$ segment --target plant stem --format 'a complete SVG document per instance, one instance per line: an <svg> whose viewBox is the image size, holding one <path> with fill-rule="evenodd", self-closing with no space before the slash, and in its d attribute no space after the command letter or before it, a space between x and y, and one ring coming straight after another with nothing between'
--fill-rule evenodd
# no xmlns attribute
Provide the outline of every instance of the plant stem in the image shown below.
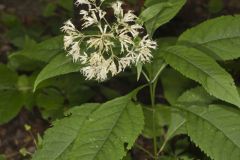
<svg viewBox="0 0 240 160"><path fill-rule="evenodd" d="M156 129L155 116L155 96L156 84L158 83L151 83L149 84L150 94L151 100L151 104L153 111L152 120L153 124L152 125L154 134L156 133ZM157 160L158 158L158 151L157 142L157 138L155 134L153 138L154 155L154 160Z"/></svg>

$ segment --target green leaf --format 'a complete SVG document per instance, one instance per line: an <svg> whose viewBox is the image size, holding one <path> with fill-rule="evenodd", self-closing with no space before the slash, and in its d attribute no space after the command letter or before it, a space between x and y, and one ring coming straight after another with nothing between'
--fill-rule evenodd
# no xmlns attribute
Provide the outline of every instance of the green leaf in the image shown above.
<svg viewBox="0 0 240 160"><path fill-rule="evenodd" d="M87 105L74 108L69 112L73 114L57 122L54 127L47 131L43 143L43 147L37 152L33 158L33 160L63 160L67 159L72 160L110 160L123 158L126 154L124 146L128 144L126 149L130 149L143 128L144 119L142 111L140 106L135 104L132 100L138 90L135 91L125 96L117 98L100 105L93 105L91 108Z"/></svg>
<svg viewBox="0 0 240 160"><path fill-rule="evenodd" d="M57 54L63 51L63 36L58 36L44 41L38 44L36 44L29 46L26 48L18 52L14 53L10 56L10 59L15 57L18 56L23 56L31 60L33 60L43 62L47 62Z"/></svg>
<svg viewBox="0 0 240 160"><path fill-rule="evenodd" d="M205 104L209 104L213 102L213 101L217 101L215 100L217 99L209 95L203 87L197 87L190 89L185 92L179 97L177 101L180 103L184 103Z"/></svg>
<svg viewBox="0 0 240 160"><path fill-rule="evenodd" d="M17 73L8 68L6 65L2 64L0 64L0 90L7 89L12 89L16 88L16 85L18 77Z"/></svg>
<svg viewBox="0 0 240 160"><path fill-rule="evenodd" d="M2 155L0 155L0 160L6 160L4 156Z"/></svg>
<svg viewBox="0 0 240 160"><path fill-rule="evenodd" d="M174 68L184 75L198 82L212 95L222 100L230 103L240 107L240 98L231 75L229 74L221 67L211 58L200 51L196 49L188 47L182 46L175 46L167 49L165 54L163 56L167 63L168 63Z"/></svg>
<svg viewBox="0 0 240 160"><path fill-rule="evenodd" d="M44 118L46 119L50 118L50 117L54 119L62 116L62 115L64 108L64 99L63 95L56 90L54 89L50 89L40 92L36 97L36 102L37 106L41 108L41 112Z"/></svg>
<svg viewBox="0 0 240 160"><path fill-rule="evenodd" d="M73 10L73 1L65 0L59 0L57 1L58 5L59 5L64 8L67 9L67 10L72 12Z"/></svg>
<svg viewBox="0 0 240 160"><path fill-rule="evenodd" d="M163 131L163 127L169 125L169 123L171 119L171 108L168 106L160 105L160 104L155 106L155 116L154 114L155 119L153 119L153 109L147 106L144 106L143 109L145 120L144 118L145 123L144 130L143 129L143 134L145 137L152 138L155 136L159 136L162 135ZM155 133L153 127L153 126L153 122L154 120L156 125L155 128Z"/></svg>
<svg viewBox="0 0 240 160"><path fill-rule="evenodd" d="M33 159L34 160L54 160L58 159L59 160L62 155L70 148L72 144L75 140L82 125L88 120L88 116L95 110L99 107L99 104L85 104L79 107L75 107L68 112L70 116L60 120L58 120L53 123L53 127L47 130L44 136L44 137L41 148L34 154Z"/></svg>
<svg viewBox="0 0 240 160"><path fill-rule="evenodd" d="M196 46L199 49L203 51L218 60L230 60L235 59L240 57L240 51L239 53L240 47L240 15L235 15L237 16L224 16L209 20L189 30L188 30L181 35L179 39L179 42L186 42Z"/></svg>
<svg viewBox="0 0 240 160"><path fill-rule="evenodd" d="M224 4L223 0L210 0L208 4L208 8L211 13L218 13L219 12L224 8Z"/></svg>
<svg viewBox="0 0 240 160"><path fill-rule="evenodd" d="M165 147L166 146L168 141L175 136L181 134L185 134L187 133L186 128L186 124L185 126L186 121L184 117L182 116L178 110L172 108L171 111L171 118L170 123L169 123L167 132L165 136L165 138L161 147L160 150L163 151Z"/></svg>
<svg viewBox="0 0 240 160"><path fill-rule="evenodd" d="M23 98L20 92L16 90L5 90L0 91L0 124L1 124L5 123L9 121L16 116L19 112L23 104Z"/></svg>
<svg viewBox="0 0 240 160"><path fill-rule="evenodd" d="M155 4L148 7L141 13L140 17L145 23L145 25L148 31L148 33L152 35L157 28L166 23L170 21L179 11L186 2L186 0L168 0L168 1Z"/></svg>
<svg viewBox="0 0 240 160"><path fill-rule="evenodd" d="M215 105L211 105L208 107L194 105L196 106L185 107L187 106L180 106L179 108L184 114L187 121L186 125L188 134L194 143L200 147L203 151L213 159L220 160L235 160L239 159L240 155L240 141L239 137L240 133L240 110L234 109L229 106Z"/></svg>
<svg viewBox="0 0 240 160"><path fill-rule="evenodd" d="M34 85L34 90L36 90L37 86L42 82L48 79L58 76L66 74L75 72L80 71L81 65L78 63L73 63L71 58L66 56L66 54L65 53L61 53L52 60L49 63L40 73L37 78Z"/></svg>
<svg viewBox="0 0 240 160"><path fill-rule="evenodd" d="M47 4L48 5L44 8L43 12L43 16L47 17L54 16L56 8L57 8L56 4L52 3L51 3Z"/></svg>
<svg viewBox="0 0 240 160"><path fill-rule="evenodd" d="M165 69L162 74L161 79L162 84L163 88L164 96L170 104L174 105L177 101L178 97L187 89L193 85L193 82L189 79L185 77L176 71L172 69Z"/></svg>

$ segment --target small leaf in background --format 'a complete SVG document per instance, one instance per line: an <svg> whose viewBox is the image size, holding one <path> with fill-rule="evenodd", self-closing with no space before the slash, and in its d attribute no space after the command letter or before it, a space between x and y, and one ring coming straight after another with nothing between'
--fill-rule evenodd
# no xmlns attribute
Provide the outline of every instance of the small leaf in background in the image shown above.
<svg viewBox="0 0 240 160"><path fill-rule="evenodd" d="M40 108L43 118L48 119L48 118L55 119L63 116L64 106L64 99L63 95L56 90L54 89L46 89L37 94L36 99L36 103L39 108Z"/></svg>
<svg viewBox="0 0 240 160"><path fill-rule="evenodd" d="M211 13L218 13L219 12L224 8L224 4L223 0L210 0L208 4L208 8Z"/></svg>
<svg viewBox="0 0 240 160"><path fill-rule="evenodd" d="M167 63L169 63L173 68L177 70L184 75L198 82L205 88L207 92L216 97L222 100L230 103L240 107L240 98L235 85L233 79L230 74L223 69L215 60L201 52L201 51L194 48L187 47L178 45L180 46L176 46L168 48L163 56Z"/></svg>
<svg viewBox="0 0 240 160"><path fill-rule="evenodd" d="M0 124L6 123L7 122L16 116L20 110L23 104L23 99L22 95L17 89L17 83L18 77L17 73L11 70L6 66L2 64L0 64L0 116Z"/></svg>
<svg viewBox="0 0 240 160"><path fill-rule="evenodd" d="M209 55L217 60L229 60L236 59L240 57L240 29L239 31L240 25L240 18L239 14L234 16L224 16L209 20L204 22L200 24L195 27L188 30L181 35L179 39L179 43L183 43L193 45L204 53L208 54Z"/></svg>
<svg viewBox="0 0 240 160"><path fill-rule="evenodd" d="M43 12L43 16L47 17L54 16L56 8L57 8L56 4L52 3L51 3L47 4L48 5L44 8Z"/></svg>
<svg viewBox="0 0 240 160"><path fill-rule="evenodd" d="M17 73L8 68L6 65L0 63L0 90L7 89L12 89L16 88L17 81L18 77Z"/></svg>
<svg viewBox="0 0 240 160"><path fill-rule="evenodd" d="M6 160L4 156L2 155L0 155L0 160Z"/></svg>
<svg viewBox="0 0 240 160"><path fill-rule="evenodd" d="M73 12L73 1L69 0L58 0L57 2L59 6L60 6L66 9L71 12Z"/></svg>
<svg viewBox="0 0 240 160"><path fill-rule="evenodd" d="M121 96L121 94L117 91L110 88L109 87L101 86L100 89L101 93L108 99L111 100L109 99L113 99Z"/></svg>
<svg viewBox="0 0 240 160"><path fill-rule="evenodd" d="M178 97L187 89L188 89L195 84L190 80L191 79L186 78L182 75L176 71L172 69L165 69L162 74L161 79L161 80L163 87L164 96L169 103L173 105L177 102Z"/></svg>
<svg viewBox="0 0 240 160"><path fill-rule="evenodd" d="M1 11L0 20L2 23L4 25L8 27L14 27L21 26L21 22L17 16L13 14L10 14L2 12Z"/></svg>
<svg viewBox="0 0 240 160"><path fill-rule="evenodd" d="M19 112L21 108L23 105L23 99L22 95L19 91L15 90L4 90L6 91L0 90L0 124L6 123L7 122L14 118Z"/></svg>
<svg viewBox="0 0 240 160"><path fill-rule="evenodd" d="M71 58L66 56L67 55L63 52L61 52L61 53L49 62L49 64L41 71L36 80L34 86L34 90L36 90L37 86L42 82L45 80L58 76L66 74L75 72L79 72L80 75L80 71L81 65L78 63L73 63Z"/></svg>
<svg viewBox="0 0 240 160"><path fill-rule="evenodd" d="M186 2L186 0L166 0L168 1L160 2L158 3L150 6L141 13L140 17L145 23L145 25L149 34L153 35L153 34L157 28L164 24L168 22L176 15Z"/></svg>
<svg viewBox="0 0 240 160"><path fill-rule="evenodd" d="M166 106L158 104L155 108L155 120L154 120L156 125L155 128L156 128L156 132L154 134L153 123L153 110L151 107L145 106L144 105L143 109L145 120L145 124L143 132L143 134L145 137L152 138L155 136L161 136L163 133L163 127L169 125L169 124L171 120L171 108L168 106Z"/></svg>
<svg viewBox="0 0 240 160"><path fill-rule="evenodd" d="M209 95L203 87L197 87L190 89L185 92L178 98L177 102L180 103L187 103L204 104L208 104L212 103L212 102L217 100L216 98Z"/></svg>
<svg viewBox="0 0 240 160"><path fill-rule="evenodd" d="M23 56L29 59L46 63L56 55L61 52L62 54L63 48L63 36L57 36L44 41L38 44L33 44L29 46L28 46L22 50L14 53L10 56L10 59L15 57L16 56Z"/></svg>

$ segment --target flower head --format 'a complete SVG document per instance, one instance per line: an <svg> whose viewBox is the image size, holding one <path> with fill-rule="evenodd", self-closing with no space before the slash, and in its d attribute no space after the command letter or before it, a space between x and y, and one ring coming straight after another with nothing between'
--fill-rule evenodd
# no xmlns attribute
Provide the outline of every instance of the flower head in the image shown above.
<svg viewBox="0 0 240 160"><path fill-rule="evenodd" d="M99 5L95 0L77 0L75 4L78 5L84 4L88 6L88 10L81 10L79 14L82 15L83 22L82 27L83 31L78 31L70 20L66 21L61 29L65 33L64 40L64 48L68 53L67 55L72 57L73 62L80 62L83 66L80 71L88 80L93 79L100 81L103 81L107 79L109 75L113 76L125 70L125 68L141 63L150 62L152 57L151 51L156 48L157 45L155 41L151 40L147 34L142 38L140 32L144 29L143 26L137 23L138 17L130 10L125 13L122 7L123 3L120 1L114 2L111 6L114 12L114 16L116 17L116 22L110 23L105 19L106 12L101 9L101 5L104 0L101 0ZM92 34L86 34L85 29L90 27L96 31Z"/></svg>

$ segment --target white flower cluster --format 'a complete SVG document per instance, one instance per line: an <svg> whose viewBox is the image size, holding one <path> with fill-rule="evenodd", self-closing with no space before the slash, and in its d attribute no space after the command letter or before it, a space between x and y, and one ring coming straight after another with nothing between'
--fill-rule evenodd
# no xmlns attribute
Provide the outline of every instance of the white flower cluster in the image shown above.
<svg viewBox="0 0 240 160"><path fill-rule="evenodd" d="M81 69L82 74L88 79L94 79L100 81L105 81L110 73L113 76L123 71L126 67L140 63L150 62L152 57L151 50L156 48L157 45L155 41L151 40L148 35L141 37L140 34L143 29L143 27L136 22L138 18L131 10L125 13L122 7L123 3L119 1L113 3L111 7L113 9L116 21L114 23L110 23L105 19L106 12L100 8L104 0L100 0L100 2L95 2L98 0L77 0L76 5L84 4L88 6L88 10L81 10L79 15L82 15L83 25L83 29L91 27L94 34L90 34L78 31L69 19L61 29L65 33L64 40L64 48L73 59L74 62L79 61L83 66Z"/></svg>

